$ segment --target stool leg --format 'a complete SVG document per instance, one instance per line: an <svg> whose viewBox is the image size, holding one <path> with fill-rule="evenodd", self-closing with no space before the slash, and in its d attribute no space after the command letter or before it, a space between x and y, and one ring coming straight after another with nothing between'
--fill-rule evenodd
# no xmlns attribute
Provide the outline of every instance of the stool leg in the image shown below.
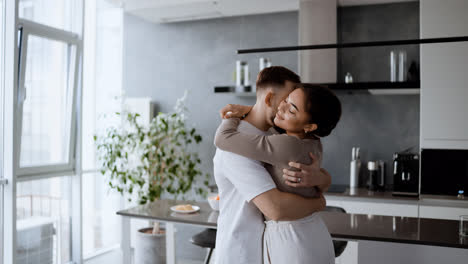
<svg viewBox="0 0 468 264"><path fill-rule="evenodd" d="M213 250L213 248L210 248L205 259L204 264L209 264L212 254Z"/></svg>

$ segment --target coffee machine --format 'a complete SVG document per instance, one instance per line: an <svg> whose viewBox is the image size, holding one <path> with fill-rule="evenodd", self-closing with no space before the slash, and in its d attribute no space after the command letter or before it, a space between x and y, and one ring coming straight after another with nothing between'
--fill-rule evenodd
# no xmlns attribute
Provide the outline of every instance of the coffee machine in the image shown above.
<svg viewBox="0 0 468 264"><path fill-rule="evenodd" d="M393 156L393 181L394 185L392 194L395 196L419 196L419 158L418 154L410 153L395 153Z"/></svg>

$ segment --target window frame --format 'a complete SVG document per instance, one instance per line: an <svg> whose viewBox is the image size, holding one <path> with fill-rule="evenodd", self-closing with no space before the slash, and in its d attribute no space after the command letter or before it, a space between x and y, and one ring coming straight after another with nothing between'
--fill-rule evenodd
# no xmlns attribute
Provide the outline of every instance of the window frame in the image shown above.
<svg viewBox="0 0 468 264"><path fill-rule="evenodd" d="M79 88L82 51L82 41L78 34L54 28L24 19L18 19L19 49L19 62L17 102L17 127L18 141L15 145L17 156L15 167L17 172L18 181L30 180L57 176L76 175L76 164L75 160L77 140L77 97ZM73 102L67 106L66 112L66 124L70 132L68 140L68 159L66 163L39 165L24 167L20 167L22 133L23 107L27 94L25 83L25 76L27 64L28 41L30 36L34 36L67 44L70 51L68 70L68 86L69 88L67 101Z"/></svg>
<svg viewBox="0 0 468 264"><path fill-rule="evenodd" d="M0 20L1 18L0 25L0 85L0 244L4 245L5 241L4 236L4 199L5 201L4 192L4 185L6 185L7 181L4 177L3 169L4 143L4 88L5 86L4 77L5 56L4 58L5 44L5 21L6 23L5 14L5 0L1 0L0 9ZM4 258L3 245L0 249L0 263L3 263Z"/></svg>
<svg viewBox="0 0 468 264"><path fill-rule="evenodd" d="M3 86L4 84L3 105L3 158L3 176L9 183L3 187L3 237L3 251L2 259L3 263L15 263L16 255L16 173L14 165L16 156L14 145L18 137L15 133L16 129L15 114L16 107L17 79L18 69L17 65L18 57L17 33L18 9L18 0L4 1L4 33L2 37L4 40L4 62L4 66L3 71L4 75Z"/></svg>
<svg viewBox="0 0 468 264"><path fill-rule="evenodd" d="M18 103L20 59L19 54L19 33L18 29L26 24L32 26L39 25L35 29L53 29L33 22L19 19L19 0L5 0L3 8L4 34L0 37L4 39L3 53L4 57L3 66L4 80L2 80L4 86L2 102L3 113L2 128L3 145L1 149L3 163L1 168L4 178L8 181L3 190L4 199L3 204L3 238L3 245L0 263L15 263L17 253L16 248L16 212L16 185L18 180L24 181L38 179L31 175L24 175L18 178L19 152L19 141L21 137L18 126L19 111ZM71 263L83 263L82 250L82 233L81 179L82 175L81 168L81 141L75 140L81 136L82 86L82 47L84 16L84 0L75 0L75 11L78 23L76 53L74 84L72 113L75 117L71 119L70 141L71 145L70 152L76 151L71 156L71 164L76 169L65 173L50 171L46 173L39 171L40 175L35 175L41 178L46 178L58 176L69 176L65 174L72 174L72 190L71 231ZM61 30L52 30L56 32L68 32Z"/></svg>

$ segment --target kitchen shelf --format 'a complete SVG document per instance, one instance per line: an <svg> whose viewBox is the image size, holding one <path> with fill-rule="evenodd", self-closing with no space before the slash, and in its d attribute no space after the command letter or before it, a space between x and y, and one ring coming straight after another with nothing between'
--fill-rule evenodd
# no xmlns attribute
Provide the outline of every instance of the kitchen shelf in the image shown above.
<svg viewBox="0 0 468 264"><path fill-rule="evenodd" d="M254 91L256 90L255 86L246 86L248 87L240 86L236 86L233 85L229 86L215 86L214 89L214 93L223 93L236 94L236 96L242 97L246 97L255 96L256 92ZM237 92L235 91L240 91L238 90L243 91L245 92Z"/></svg>
<svg viewBox="0 0 468 264"><path fill-rule="evenodd" d="M214 90L215 93L218 94L229 94L234 95L238 97L256 97L256 93L255 91L249 92L235 92L236 87L234 86L216 86Z"/></svg>
<svg viewBox="0 0 468 264"><path fill-rule="evenodd" d="M457 36L459 37L436 38L416 39L398 40L382 41L364 42L344 43L328 44L310 45L292 46L272 47L268 48L246 49L237 50L237 54L257 53L264 52L275 52L290 51L305 50L328 49L353 48L360 47L392 46L400 45L425 44L439 43L460 42L468 42L468 36Z"/></svg>
<svg viewBox="0 0 468 264"><path fill-rule="evenodd" d="M333 90L366 90L373 89L371 90L390 89L420 89L420 84L419 80L414 82L364 82L342 83L328 83L320 84L326 86Z"/></svg>
<svg viewBox="0 0 468 264"><path fill-rule="evenodd" d="M414 82L366 82L344 83L327 83L319 84L326 86L335 91L360 92L368 92L372 94L379 95L402 94L419 94L420 86L419 80ZM255 97L257 93L253 92L235 92L236 88L235 86L218 86L214 88L215 93L222 93L231 94L235 95L239 97Z"/></svg>

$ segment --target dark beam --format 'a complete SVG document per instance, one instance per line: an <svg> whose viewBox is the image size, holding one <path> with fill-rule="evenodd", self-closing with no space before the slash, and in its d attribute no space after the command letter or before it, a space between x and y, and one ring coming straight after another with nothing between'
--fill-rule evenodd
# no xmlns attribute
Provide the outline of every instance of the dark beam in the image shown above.
<svg viewBox="0 0 468 264"><path fill-rule="evenodd" d="M237 54L257 53L264 52L276 52L287 51L304 50L327 49L334 49L363 47L386 46L406 45L419 44L443 43L456 42L464 42L468 41L468 36L461 36L459 37L435 38L418 39L398 40L385 41L363 42L332 44L308 45L296 46L292 46L274 47L268 48L246 49L237 50Z"/></svg>

